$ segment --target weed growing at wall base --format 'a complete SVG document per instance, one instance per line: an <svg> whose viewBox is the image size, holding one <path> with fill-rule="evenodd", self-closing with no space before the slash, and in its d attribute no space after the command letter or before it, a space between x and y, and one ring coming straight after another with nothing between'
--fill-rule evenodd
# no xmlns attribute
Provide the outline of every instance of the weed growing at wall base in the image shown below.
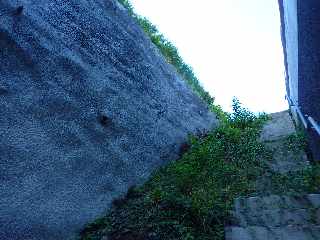
<svg viewBox="0 0 320 240"><path fill-rule="evenodd" d="M201 137L190 137L191 148L179 159L156 171L144 185L130 189L125 197L115 201L111 210L106 216L89 225L82 233L82 239L99 239L103 236L108 236L108 240L140 240L144 239L157 240L190 239L188 240L224 239L224 225L228 220L228 212L231 208L235 197L247 195L255 191L255 183L258 176L262 173L265 166L261 160L266 153L262 144L256 141L263 124L266 119L265 115L256 116L241 106L238 101L234 99L234 113L225 115L226 121L217 129Z"/></svg>

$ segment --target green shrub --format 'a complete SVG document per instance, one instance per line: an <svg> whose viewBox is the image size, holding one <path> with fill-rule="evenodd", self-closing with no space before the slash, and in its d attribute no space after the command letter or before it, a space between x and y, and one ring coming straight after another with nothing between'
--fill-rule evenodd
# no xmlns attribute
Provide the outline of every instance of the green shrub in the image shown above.
<svg viewBox="0 0 320 240"><path fill-rule="evenodd" d="M295 134L293 134L287 137L287 138L285 141L285 145L287 146L289 150L294 152L297 153L302 150L306 150L307 148L307 140L306 135L304 131L299 131Z"/></svg>
<svg viewBox="0 0 320 240"><path fill-rule="evenodd" d="M277 173L272 173L271 178L271 189L274 194L289 194L293 195L318 192L320 191L320 163L316 163L303 170L293 172L289 172L285 174Z"/></svg>
<svg viewBox="0 0 320 240"><path fill-rule="evenodd" d="M256 179L262 173L264 166L261 160L265 153L265 148L256 140L265 117L256 116L247 110L237 101L232 114L223 113L226 121L217 129L205 135L190 137L190 149L179 160L172 162L156 171L145 184L132 190L130 196L123 199L120 205L116 204L101 223L101 228L97 229L96 225L87 228L83 233L83 239L94 239L98 236L107 235L109 240L130 239L170 240L179 239L191 239L195 240L216 239L224 239L224 225L228 218L228 212L231 208L235 197L242 195L247 195L254 192Z"/></svg>

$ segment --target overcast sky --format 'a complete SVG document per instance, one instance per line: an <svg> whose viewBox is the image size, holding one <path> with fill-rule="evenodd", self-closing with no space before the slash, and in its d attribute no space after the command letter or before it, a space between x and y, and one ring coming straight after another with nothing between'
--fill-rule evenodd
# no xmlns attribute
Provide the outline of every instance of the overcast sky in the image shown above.
<svg viewBox="0 0 320 240"><path fill-rule="evenodd" d="M285 92L283 58L280 34L280 21L277 0L143 0L131 0L136 12L141 15L146 17L171 41L175 44L184 60L193 67L195 72L203 86L215 97L217 103L223 106L224 110L230 110L231 99L235 95L247 107L256 112L260 111L275 112L288 109L284 98Z"/></svg>

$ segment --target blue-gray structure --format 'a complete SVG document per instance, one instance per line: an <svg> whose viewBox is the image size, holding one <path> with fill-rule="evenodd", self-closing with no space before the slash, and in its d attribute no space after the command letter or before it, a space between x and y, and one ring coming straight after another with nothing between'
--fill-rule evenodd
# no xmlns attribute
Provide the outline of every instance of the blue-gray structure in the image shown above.
<svg viewBox="0 0 320 240"><path fill-rule="evenodd" d="M0 240L66 240L74 237L85 224L92 221L105 213L114 199L125 193L130 186L141 183L157 168L179 157L181 144L187 140L189 134L211 129L219 123L205 104L191 90L155 47L136 22L129 15L124 7L114 0L0 0Z"/></svg>
<svg viewBox="0 0 320 240"><path fill-rule="evenodd" d="M287 94L289 102L291 106L291 111L295 119L305 123L310 145L311 152L315 160L320 160L320 137L315 128L315 125L310 122L311 117L318 126L320 122L320 0L279 0L279 4L281 17L281 30L285 61Z"/></svg>

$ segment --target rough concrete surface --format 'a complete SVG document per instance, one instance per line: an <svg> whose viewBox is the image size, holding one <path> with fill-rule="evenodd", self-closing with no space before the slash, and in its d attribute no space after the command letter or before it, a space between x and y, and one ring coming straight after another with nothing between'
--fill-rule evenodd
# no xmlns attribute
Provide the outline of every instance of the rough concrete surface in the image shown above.
<svg viewBox="0 0 320 240"><path fill-rule="evenodd" d="M230 226L225 226L225 240L320 240L320 194L286 195L276 195L272 194L271 186L268 182L268 176L262 176L258 179L257 184L259 195L254 197L241 197L236 199L234 203L234 208L231 213L232 217ZM304 169L310 165L304 152L299 150L286 147L284 139L291 134L296 132L287 110L279 113L271 114L272 120L266 123L261 134L261 138L266 146L266 147L273 151L273 159L270 168L274 172L283 174L288 172L292 172Z"/></svg>
<svg viewBox="0 0 320 240"><path fill-rule="evenodd" d="M144 181L152 171L170 160L177 158L180 144L187 139L187 134L216 127L217 121L204 104L189 88L159 53L135 22L119 4L112 0L43 0L39 1L25 0L0 0L0 225L0 240L45 240L68 239L74 236L84 225L107 211L113 198L125 192L129 186ZM23 11L17 11L18 6L23 6Z"/></svg>
<svg viewBox="0 0 320 240"><path fill-rule="evenodd" d="M284 112L279 112L271 114L270 113L271 119L271 120L266 123L261 134L260 140L263 141L273 141L279 139L280 139L289 135L295 133L295 128L291 118L288 111L282 111Z"/></svg>

